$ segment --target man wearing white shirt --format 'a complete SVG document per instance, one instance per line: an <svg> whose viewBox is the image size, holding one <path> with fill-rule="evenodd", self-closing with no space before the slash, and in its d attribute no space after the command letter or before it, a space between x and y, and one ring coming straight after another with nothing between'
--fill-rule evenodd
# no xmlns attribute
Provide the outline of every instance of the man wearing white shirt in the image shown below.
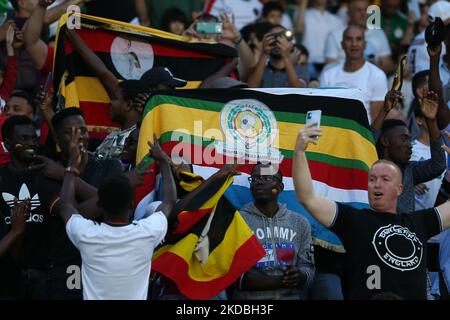
<svg viewBox="0 0 450 320"><path fill-rule="evenodd" d="M388 90L386 74L383 71L371 63L365 60L364 55L364 50L366 46L364 35L364 31L361 27L352 25L345 30L342 45L346 55L345 62L326 68L322 73L320 79L320 83L322 87L341 87L356 88L360 89L363 96L363 101L368 115L369 123L371 123L383 106L384 98Z"/></svg>
<svg viewBox="0 0 450 320"><path fill-rule="evenodd" d="M111 177L98 188L98 208L103 211L104 222L99 223L83 218L75 208L74 180L79 173L77 168L80 164L81 155L85 152L85 147L79 138L81 134L78 129L72 131L72 138L70 144L70 158L68 162L61 191L61 200L56 209L66 225L66 231L69 238L80 252L82 259L82 269L83 299L88 300L145 300L147 296L152 257L154 248L163 240L167 230L168 224L173 222L170 214L176 199L176 190L168 159L154 136L154 145L149 144L151 148L150 154L160 165L162 178L164 182L163 201L150 216L138 221L129 222L134 194L128 179L123 175Z"/></svg>
<svg viewBox="0 0 450 320"><path fill-rule="evenodd" d="M325 64L325 58L324 53L325 47L325 43L330 32L337 29L342 29L344 26L340 20L333 14L327 11L327 0L315 0L311 8L306 9L305 13L304 22L303 45L309 50L309 62L317 64Z"/></svg>
<svg viewBox="0 0 450 320"><path fill-rule="evenodd" d="M425 30L418 35L416 37L411 45L408 50L408 58L410 65L410 69L413 74L424 70L429 69L430 59L427 50L427 45L425 39ZM441 18L445 25L449 26L450 22L450 3L446 1L438 1L429 7L428 15L433 19L437 17ZM441 52L441 63L443 60L443 58L446 53L446 48L444 45ZM444 84L446 83L445 79L441 79ZM441 70L441 75L446 74L445 69L443 74Z"/></svg>
<svg viewBox="0 0 450 320"><path fill-rule="evenodd" d="M391 51L388 40L382 29L367 29L367 9L370 3L368 0L350 0L348 6L349 25L355 25L359 26L365 30L365 38L367 42L367 45L365 49L365 56L367 60L375 64L387 74L391 73L395 67L391 57L392 52ZM324 56L326 64L331 64L345 60L345 54L340 44L342 43L343 32L347 27L342 27L331 32L326 40Z"/></svg>

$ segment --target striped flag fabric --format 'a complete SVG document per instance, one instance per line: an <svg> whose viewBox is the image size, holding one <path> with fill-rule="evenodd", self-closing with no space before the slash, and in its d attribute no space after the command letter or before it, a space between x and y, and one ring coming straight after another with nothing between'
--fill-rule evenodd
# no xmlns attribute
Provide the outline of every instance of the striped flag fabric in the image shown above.
<svg viewBox="0 0 450 320"><path fill-rule="evenodd" d="M134 25L112 20L81 14L80 19L81 29L74 29L92 50L98 55L108 68L119 80L130 79L139 79L148 70L156 66L168 67L174 76L189 81L184 88L197 88L204 79L220 69L225 64L237 55L235 49L219 43L201 43L195 40L154 29ZM110 121L109 108L109 98L103 86L76 52L65 35L67 28L68 20L67 15L63 15L60 20L55 43L54 86L57 90L65 107L79 107L83 110L90 133L91 139L103 139L119 125Z"/></svg>
<svg viewBox="0 0 450 320"><path fill-rule="evenodd" d="M243 174L235 177L234 182L226 192L225 196L237 210L252 201L248 179L254 164L257 160L271 161L273 165L278 160L283 176L284 190L279 197L279 201L286 204L289 209L305 216L311 223L314 243L337 252L345 252L341 242L336 235L321 225L301 206L296 198L292 178L292 159L297 134L306 121L306 111L321 109L322 113L321 124L323 135L318 144L309 147L306 153L313 180L315 192L336 201L344 202L357 207L368 207L367 186L369 168L378 158L359 90L354 89L237 89L179 90L170 95L158 94L153 96L147 104L144 112L139 139L137 160L143 159L146 153L146 141L156 132L163 149L169 154L183 157L193 164L194 172L206 178L218 170L224 162L234 158L236 162L244 159L248 163L238 169ZM258 149L259 144L265 146Z"/></svg>
<svg viewBox="0 0 450 320"><path fill-rule="evenodd" d="M208 299L217 295L235 282L241 275L252 267L265 255L265 251L238 211L233 206L223 195L233 182L233 177L227 177L217 181L207 189L197 196L178 217L178 224L173 231L169 233L164 242L155 252L152 259L152 270L161 274L175 282L180 292L191 299ZM187 191L197 188L199 180L191 179L194 175L187 173L181 173L181 186Z"/></svg>

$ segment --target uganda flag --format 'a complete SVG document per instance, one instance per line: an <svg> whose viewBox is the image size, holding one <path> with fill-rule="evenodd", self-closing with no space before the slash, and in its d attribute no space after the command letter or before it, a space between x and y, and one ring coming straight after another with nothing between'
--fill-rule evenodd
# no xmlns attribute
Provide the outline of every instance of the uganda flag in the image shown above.
<svg viewBox="0 0 450 320"><path fill-rule="evenodd" d="M300 205L296 197L292 177L292 161L296 138L300 129L305 123L307 110L322 110L321 125L323 135L317 145L311 145L306 152L313 180L314 191L325 197L357 207L367 207L368 201L367 189L369 168L378 159L372 135L368 124L367 115L358 90L353 89L277 89L239 89L179 90L170 95L155 95L148 102L145 109L140 133L137 159L142 159L147 151L146 142L153 133L157 134L164 150L173 157L182 157L193 164L194 172L206 179L231 158L238 162L243 159L247 164L239 168L242 174L235 177L233 185L224 194L237 210L253 200L250 192L248 178L255 161L269 161L273 164L278 163L283 175L284 190L279 196L279 202L286 204L288 209L303 215L309 220L312 226L313 241L322 247L339 252L345 251L338 237L320 224Z"/></svg>
<svg viewBox="0 0 450 320"><path fill-rule="evenodd" d="M235 49L222 44L214 43L203 43L158 30L92 16L80 14L80 29L75 29L77 33L85 42L90 49L94 51L107 67L119 80L130 79L138 80L148 70L156 66L166 67L172 72L174 76L189 81L184 88L197 88L203 80L220 69L225 64L237 55ZM90 133L91 139L102 139L118 125L110 121L109 98L103 86L83 60L74 50L66 35L68 20L67 15L63 15L59 22L55 47L54 84L65 107L80 107L84 114Z"/></svg>
<svg viewBox="0 0 450 320"><path fill-rule="evenodd" d="M191 299L208 299L217 295L236 281L241 275L252 267L265 255L265 251L237 210L233 206L223 195L233 181L233 176L215 181L209 188L204 190L189 203L186 209L178 215L178 225L166 238L163 245L155 251L152 261L152 270L156 271L175 282L180 292ZM181 187L189 192L199 186L199 180L195 175L187 173L181 173Z"/></svg>

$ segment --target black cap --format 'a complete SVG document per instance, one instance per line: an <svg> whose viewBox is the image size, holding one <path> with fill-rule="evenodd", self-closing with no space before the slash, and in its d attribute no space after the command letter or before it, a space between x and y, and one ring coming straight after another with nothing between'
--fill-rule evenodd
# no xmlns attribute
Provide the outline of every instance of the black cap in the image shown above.
<svg viewBox="0 0 450 320"><path fill-rule="evenodd" d="M164 67L154 67L143 74L140 80L143 81L146 86L151 87L155 87L159 84L161 84L172 87L182 87L186 85L187 81L174 77L168 68Z"/></svg>

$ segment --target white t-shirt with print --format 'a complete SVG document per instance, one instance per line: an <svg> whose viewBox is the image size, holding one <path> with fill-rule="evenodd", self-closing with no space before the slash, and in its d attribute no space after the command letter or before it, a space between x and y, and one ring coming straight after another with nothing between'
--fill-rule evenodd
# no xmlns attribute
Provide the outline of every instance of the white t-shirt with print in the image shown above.
<svg viewBox="0 0 450 320"><path fill-rule="evenodd" d="M323 87L336 87L355 88L360 89L363 96L364 105L368 115L369 123L373 122L370 115L370 103L377 101L384 101L384 98L388 90L387 78L384 72L372 63L366 61L362 68L354 72L348 72L344 71L344 63L339 63L324 69L320 77L320 85Z"/></svg>
<svg viewBox="0 0 450 320"><path fill-rule="evenodd" d="M73 214L66 224L66 231L70 240L81 253L82 265L83 296L85 300L145 300L147 296L152 257L154 248L163 240L167 230L167 217L159 210L147 218L137 221L125 226L113 226L103 223L98 223L84 218L78 214Z"/></svg>

